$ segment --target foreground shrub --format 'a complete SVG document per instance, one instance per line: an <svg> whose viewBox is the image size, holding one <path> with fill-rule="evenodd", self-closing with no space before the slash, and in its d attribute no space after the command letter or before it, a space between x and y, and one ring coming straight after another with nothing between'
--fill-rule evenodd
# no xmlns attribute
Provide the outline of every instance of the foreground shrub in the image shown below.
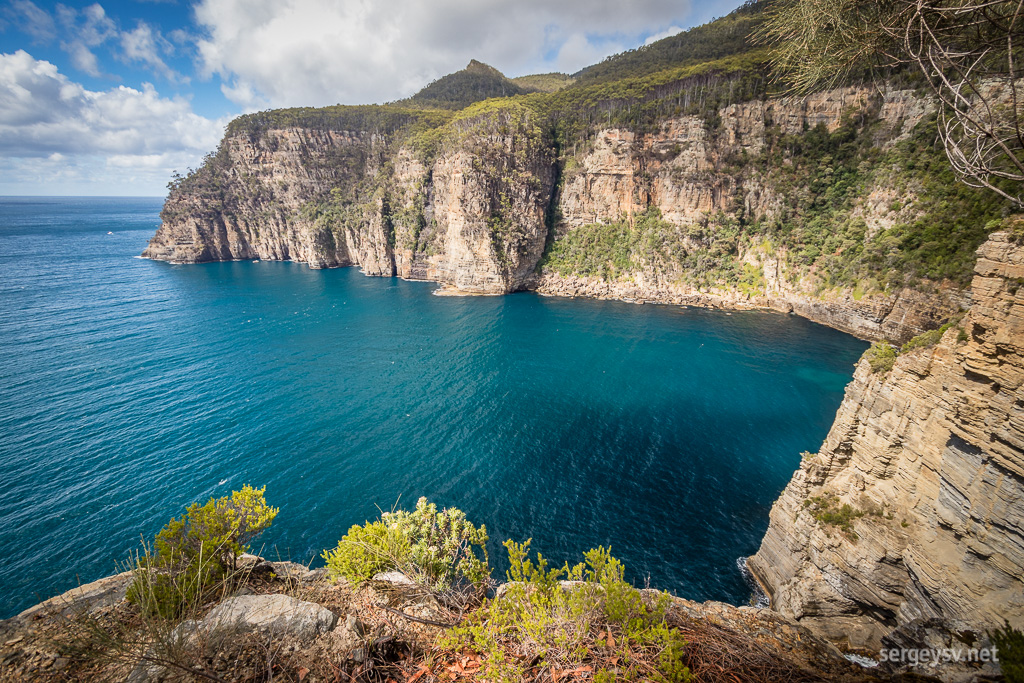
<svg viewBox="0 0 1024 683"><path fill-rule="evenodd" d="M343 577L358 584L383 571L400 570L421 585L430 589L442 591L468 586L482 588L491 575L486 547L488 538L485 526L477 527L466 519L465 513L455 508L439 509L422 496L413 511L399 510L382 514L379 520L361 525L353 525L334 550L325 550L323 554L330 577Z"/></svg>
<svg viewBox="0 0 1024 683"><path fill-rule="evenodd" d="M1004 676L1008 683L1024 683L1024 632L1011 626L1005 621L1004 627L988 634L996 648L996 653Z"/></svg>
<svg viewBox="0 0 1024 683"><path fill-rule="evenodd" d="M563 672L593 673L595 681L655 680L668 682L689 681L689 671L683 663L686 643L679 631L668 626L665 615L671 598L662 593L646 595L624 580L624 566L602 547L584 554L585 561L571 568L549 569L546 560L538 553L536 563L528 558L529 542L521 544L507 540L510 567L504 593L469 616L446 635L439 646L459 653L466 649L479 653L487 680L515 681L543 677L542 673L527 671L535 666L556 680ZM574 583L560 583L565 579Z"/></svg>
<svg viewBox="0 0 1024 683"><path fill-rule="evenodd" d="M174 518L156 535L152 549L146 547L142 556L137 558L135 574L126 598L150 613L169 618L177 616L185 606L200 599L205 590L216 583L235 567L236 558L248 549L248 544L270 525L278 513L278 509L267 506L264 495L266 488L256 489L247 485L240 490L219 499L212 498L205 504L193 503L180 518Z"/></svg>

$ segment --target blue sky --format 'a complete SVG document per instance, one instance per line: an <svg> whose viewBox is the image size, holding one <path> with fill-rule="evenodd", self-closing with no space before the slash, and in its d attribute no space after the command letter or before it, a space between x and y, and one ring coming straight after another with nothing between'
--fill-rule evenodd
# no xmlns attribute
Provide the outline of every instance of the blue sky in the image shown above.
<svg viewBox="0 0 1024 683"><path fill-rule="evenodd" d="M228 121L242 113L275 107L383 102L406 97L434 79L457 70L475 57L512 76L557 71L570 73L619 52L729 13L741 0L559 0L197 0L120 0L86 4L22 0L0 0L0 195L163 195L171 173L197 166L204 154L214 149Z"/></svg>

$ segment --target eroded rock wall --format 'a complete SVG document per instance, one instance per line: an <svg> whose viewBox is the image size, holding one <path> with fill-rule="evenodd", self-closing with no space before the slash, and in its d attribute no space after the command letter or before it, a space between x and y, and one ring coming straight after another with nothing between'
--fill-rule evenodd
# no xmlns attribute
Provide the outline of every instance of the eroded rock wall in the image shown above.
<svg viewBox="0 0 1024 683"><path fill-rule="evenodd" d="M578 149L562 150L560 160L538 114L514 104L475 115L458 116L442 129L436 152L427 155L399 135L287 128L227 136L215 164L183 182L167 200L160 228L144 253L146 257L184 263L237 259L296 260L317 267L359 265L366 274L438 281L459 292L497 294L528 288L555 295L611 297L673 303L734 307L766 307L795 313L865 338L905 339L941 324L963 305L962 291L944 284L868 294L822 288L815 273L789 273L784 255L768 246L745 244L739 257L763 274L764 286L757 291L695 286L677 266L648 262L627 278L605 279L539 267L546 248L582 226L630 219L653 205L679 231L701 223L714 232L713 215L768 219L794 199L755 168L737 174L735 165L761 154L771 134L800 134L820 124L833 131L848 117L871 111L876 146L885 147L906 136L932 107L910 91L845 88L804 96L732 104L719 110L713 122L693 115L666 119L655 132L641 135L618 127L600 130ZM858 201L856 212L872 230L887 224L895 198L886 188L869 188Z"/></svg>
<svg viewBox="0 0 1024 683"><path fill-rule="evenodd" d="M1024 611L1024 289L1024 247L1013 242L1009 233L996 233L981 247L971 290L972 304L960 327L949 328L937 345L900 354L890 372L873 373L866 359L860 362L829 435L818 453L805 460L771 511L769 529L748 566L770 594L773 608L833 640L846 640L857 646L878 647L893 629L911 630L927 619L993 628L1007 618L1017 624ZM850 506L850 529L828 523L824 512L840 512L844 503Z"/></svg>
<svg viewBox="0 0 1024 683"><path fill-rule="evenodd" d="M217 160L189 178L166 200L162 223L143 255L149 258L185 263L240 259L294 260L317 267L360 265L366 274L438 281L467 293L501 294L522 288L542 254L547 233L547 217L555 180L554 153L527 109L517 109L462 119L451 124L434 159L428 163L407 146L394 149L382 135L275 128L258 135L227 136Z"/></svg>
<svg viewBox="0 0 1024 683"><path fill-rule="evenodd" d="M714 130L707 120L692 115L665 121L656 133L641 136L624 129L606 129L595 136L589 149L578 152L566 169L558 202L561 219L555 240L586 224L608 223L643 212L649 206L655 206L666 221L682 226L697 224L714 214L743 215L752 219L770 218L791 199L761 173L748 167L740 180L732 171L738 160L753 158L765 149L770 130L796 136L820 124L834 132L846 118L871 109L881 125L876 128L876 145L884 148L905 138L934 107L911 91L849 87L798 97L787 97L729 105L719 110ZM757 307L791 312L864 338L906 340L924 330L938 328L965 304L962 291L946 283L925 291L907 288L861 296L851 289L820 291L814 272L795 277L787 269L783 255L756 245L741 254L742 260L760 269L766 282L759 292L746 292L733 288L699 287L664 264L652 264L629 277L612 280L545 269L533 285L542 293L733 308ZM858 201L855 211L873 229L891 224L890 206L895 198L887 188L870 187Z"/></svg>
<svg viewBox="0 0 1024 683"><path fill-rule="evenodd" d="M316 216L302 210L310 201L351 180L347 176L373 173L385 142L380 137L363 133L281 128L256 137L246 135L228 136L222 143L223 160L218 165L208 164L168 197L162 215L162 224L142 255L149 258L185 263L241 259L293 260L307 263L313 267L347 266L368 261L373 247L365 244L375 230L369 220L360 231L344 233L345 239L336 240L334 232L316 223ZM389 269L377 269L389 275Z"/></svg>

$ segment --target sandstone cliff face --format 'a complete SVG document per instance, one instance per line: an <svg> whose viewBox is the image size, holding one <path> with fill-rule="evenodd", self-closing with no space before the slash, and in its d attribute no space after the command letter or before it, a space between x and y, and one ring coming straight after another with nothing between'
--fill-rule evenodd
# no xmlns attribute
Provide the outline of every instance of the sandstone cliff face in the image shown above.
<svg viewBox="0 0 1024 683"><path fill-rule="evenodd" d="M679 232L702 225L713 239L717 219L769 219L794 199L786 193L807 190L780 187L760 169L740 166L763 151L771 135L799 135L819 124L836 131L845 117L871 112L876 146L883 148L904 137L932 108L909 91L844 88L798 98L791 97L734 104L718 109L716 121L688 115L665 120L655 132L642 135L616 127L598 131L583 148L557 159L553 145L539 127L538 115L519 105L503 105L457 117L442 129L436 152L426 156L409 144L383 134L286 128L226 137L216 163L185 181L167 200L162 224L143 256L182 263L237 259L296 260L317 267L359 265L366 274L438 281L455 292L497 294L528 288L555 295L612 297L670 303L736 307L766 307L795 313L865 338L902 340L943 323L963 305L962 291L947 285L864 294L821 287L815 272L788 272L784 253L760 244L743 244L738 258L762 273L763 287L696 286L678 264L644 263L628 276L605 279L541 268L544 251L586 225L630 219L652 206ZM856 213L875 232L893 219L888 207L899 198L890 189L871 187L859 198Z"/></svg>
<svg viewBox="0 0 1024 683"><path fill-rule="evenodd" d="M581 226L633 216L654 205L665 219L677 225L694 225L716 213L770 219L789 198L760 173L746 173L739 181L729 165L763 152L770 127L795 136L820 124L834 132L845 117L875 106L880 123L876 144L884 147L904 138L932 109L932 104L909 91L887 90L876 103L877 92L863 87L837 89L799 98L791 97L729 105L719 110L719 121L712 131L708 122L694 115L666 121L655 134L639 136L627 130L609 129L597 134L591 149L578 155L566 172L558 205L562 219L555 240ZM766 282L759 293L692 285L679 273L660 265L648 266L630 277L611 280L545 270L533 285L542 293L734 308L755 307L791 312L864 338L905 340L924 330L939 326L965 304L961 291L946 284L926 294L906 287L890 293L855 298L853 290L819 292L814 274L793 278L780 254L756 247L741 254L742 260L760 269ZM879 188L870 188L855 210L870 228L892 220L887 211L894 198Z"/></svg>
<svg viewBox="0 0 1024 683"><path fill-rule="evenodd" d="M937 345L900 354L891 372L873 374L866 360L861 361L822 450L805 460L771 511L769 527L761 547L747 565L771 595L773 608L833 640L846 640L857 646L878 647L890 631L909 632L932 618L976 628L1000 626L1004 618L1018 621L1024 610L1024 291L1024 247L1011 241L1008 233L996 233L981 247L971 290L972 304L961 324L966 338L955 327L948 330ZM848 531L828 522L822 512L839 511L845 502L854 513Z"/></svg>
<svg viewBox="0 0 1024 683"><path fill-rule="evenodd" d="M451 124L435 159L427 165L409 148L390 149L384 137L362 133L271 129L260 136L236 135L225 139L218 164L211 164L167 198L162 224L142 256L179 263L240 259L295 260L316 268L358 265L369 275L435 280L467 293L503 294L523 287L540 257L545 244L547 213L555 179L554 154L525 109L467 117Z"/></svg>
<svg viewBox="0 0 1024 683"><path fill-rule="evenodd" d="M269 131L257 140L244 135L225 138L221 152L226 158L225 162L197 177L197 182L169 195L163 214L163 223L142 255L150 258L185 263L240 259L300 260L316 267L352 265L367 260L367 248L359 249L374 226L367 224L360 234L347 233L341 242L301 210L310 200L347 181L346 171L371 172L384 144L381 138L363 133L287 129Z"/></svg>
<svg viewBox="0 0 1024 683"><path fill-rule="evenodd" d="M547 230L547 214L555 180L554 154L526 110L512 110L471 117L453 122L449 136L429 170L404 150L399 153L396 169L401 204L406 216L395 229L398 242L403 248L396 256L399 274L407 278L438 281L464 293L502 294L523 288L543 252Z"/></svg>

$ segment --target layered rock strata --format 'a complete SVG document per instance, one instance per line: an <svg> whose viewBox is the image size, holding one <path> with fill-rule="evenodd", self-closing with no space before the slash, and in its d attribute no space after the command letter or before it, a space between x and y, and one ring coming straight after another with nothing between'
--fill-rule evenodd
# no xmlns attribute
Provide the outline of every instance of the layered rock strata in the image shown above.
<svg viewBox="0 0 1024 683"><path fill-rule="evenodd" d="M545 249L583 225L629 219L654 206L670 224L684 228L720 216L769 219L793 198L757 170L736 175L734 164L762 153L773 134L799 135L819 125L835 131L847 116L860 115L875 121L873 143L882 149L903 138L930 112L930 104L909 91L849 87L810 95L733 104L719 109L714 122L694 115L665 119L654 132L641 134L618 128L601 129L576 149L556 151L536 113L514 104L472 115L460 115L440 129L436 153L424 153L422 141L379 133L281 128L227 135L216 158L173 190L165 206L162 223L143 256L180 263L241 259L295 260L317 267L357 265L367 274L437 281L457 292L499 294L526 288L566 296L592 296L729 307L764 307L793 312L866 338L905 339L945 322L962 304L961 291L945 285L855 296L853 290L823 290L814 273L788 273L783 254L745 246L740 259L763 272L764 286L755 292L693 286L674 265L638 263L635 275L609 280L559 273L540 265ZM866 188L855 209L871 231L891 221L891 198L883 188Z"/></svg>
<svg viewBox="0 0 1024 683"><path fill-rule="evenodd" d="M935 346L903 352L889 371L873 372L866 358L860 362L830 432L818 453L806 457L770 513L770 526L757 553L747 564L770 595L773 608L831 639L876 648L937 619L960 630L998 627L1007 619L1018 625L1024 612L1024 287L1024 248L1007 233L996 233L981 247L971 288L972 305L958 327L949 328Z"/></svg>

